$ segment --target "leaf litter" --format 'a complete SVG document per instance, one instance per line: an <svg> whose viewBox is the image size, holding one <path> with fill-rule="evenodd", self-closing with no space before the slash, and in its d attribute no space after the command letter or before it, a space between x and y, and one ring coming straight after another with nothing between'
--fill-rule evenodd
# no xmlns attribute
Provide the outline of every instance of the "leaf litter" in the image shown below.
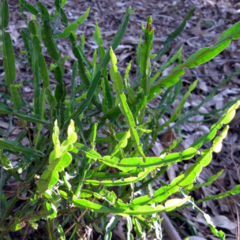
<svg viewBox="0 0 240 240"><path fill-rule="evenodd" d="M79 38L84 32L86 40L85 51L88 57L91 57L96 46L92 38L96 19L101 30L105 48L108 46L120 23L126 9L130 6L137 11L131 17L127 32L121 44L115 52L119 60L119 71L123 73L129 61L135 60L138 40L141 33L141 23L146 24L146 17L152 15L155 35L153 43L152 54L158 51L169 34L177 28L186 14L192 7L196 8L194 16L188 21L185 30L174 40L169 49L156 65L158 68L168 58L174 54L183 45L183 61L199 49L206 46L211 46L219 37L221 33L239 20L240 5L237 1L207 0L160 1L152 0L147 2L143 0L135 1L116 1L112 0L104 1L86 1L68 0L65 6L66 13L71 23L85 12L87 8L91 7L90 15L85 23L81 25L76 32ZM196 68L187 70L182 79L184 86L189 86L195 79L199 79L198 86L192 93L183 107L188 108L196 107L220 82L240 67L240 53L239 46L240 40L232 42L226 50L211 61ZM215 174L221 169L225 169L224 173L214 184L195 191L195 195L202 198L209 194L214 195L228 190L239 184L240 158L239 154L240 138L240 124L239 120L240 111L238 111L235 118L230 124L230 132L224 142L222 151L219 155L214 157L207 170L198 177L200 182ZM227 239L236 239L236 228L240 223L237 223L239 208L240 197L236 195L223 199L211 201L201 204L202 210L210 215L215 225L220 228L227 229ZM20 33L25 24L22 19L18 4L9 1L10 15L9 31L10 31L16 56L16 63L18 71L17 78L18 82L25 82L23 96L30 100L32 100L31 87L26 84L32 75L26 61L20 53L24 48ZM211 122L204 122L204 115L197 115L189 119L189 121L179 126L178 135L172 136L172 140L180 137L179 133L183 135L183 141L179 147L181 151L193 143L198 137L205 133L217 118L213 113ZM226 85L218 89L217 94L199 109L199 113L207 113L214 110L221 109L230 101L240 96L240 74L234 76ZM198 220L199 224L194 226L198 230L199 236L193 236L189 239L214 239L208 227L198 217L190 207L179 211L190 223ZM69 55L70 59L65 62L66 72L64 77L67 88L70 88L71 68L74 57L67 42L63 40L59 45L62 55ZM168 181L174 176L179 174L186 167L182 163L172 166L163 180ZM152 150L154 155L160 155L159 148L166 149L166 142L161 143L161 139L170 139L168 131L160 136L157 144ZM4 78L2 57L0 55L0 90L1 102L4 91ZM116 238L123 239L125 219L114 231ZM1 130L6 133L8 119L0 114ZM54 12L54 1L42 0L50 12ZM13 187L9 186L8 190L11 197L11 190L16 191L16 187L11 183ZM133 77L136 71L134 64L130 73ZM158 178L154 183L156 189L160 186ZM16 127L20 124L14 117L13 123ZM188 230L186 224L182 223L182 229ZM30 0L26 2L34 5L36 1ZM52 61L49 57L45 56L48 64ZM27 13L27 20L31 19L31 14ZM13 134L17 135L20 130L16 129ZM174 216L172 221L179 221ZM177 106L177 100L173 107ZM54 79L51 75L49 80ZM183 88L182 95L186 90Z"/></svg>

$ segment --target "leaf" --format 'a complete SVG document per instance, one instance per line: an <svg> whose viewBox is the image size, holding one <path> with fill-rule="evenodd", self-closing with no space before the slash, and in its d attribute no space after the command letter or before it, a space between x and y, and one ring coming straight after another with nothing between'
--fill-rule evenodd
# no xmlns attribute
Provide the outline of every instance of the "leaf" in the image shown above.
<svg viewBox="0 0 240 240"><path fill-rule="evenodd" d="M103 43L103 41L101 37L101 32L99 27L98 24L97 19L95 22L95 31L93 35L94 40L98 46L101 46Z"/></svg>
<svg viewBox="0 0 240 240"><path fill-rule="evenodd" d="M68 143L74 144L72 143L75 143L76 142L78 137L77 136L77 135L75 131L74 121L72 120L71 120L67 130L68 138L67 137Z"/></svg>
<svg viewBox="0 0 240 240"><path fill-rule="evenodd" d="M213 142L213 147L212 145L213 152L218 153L221 151L222 147L222 142L224 138L226 138L229 127L230 126L226 126L220 135L221 136L216 137Z"/></svg>
<svg viewBox="0 0 240 240"><path fill-rule="evenodd" d="M29 21L28 26L28 28L31 34L32 33L34 35L38 34L37 33L37 29L36 22L38 21L34 20L30 20L32 21Z"/></svg>
<svg viewBox="0 0 240 240"><path fill-rule="evenodd" d="M110 75L112 80L114 84L113 89L116 93L117 100L119 104L120 109L123 115L126 117L128 126L130 130L131 136L135 149L144 159L145 162L146 158L146 157L142 150L142 148L139 144L139 139L137 131L134 129L135 125L135 121L134 120L133 115L126 101L126 97L124 93L122 92L123 88L123 82L120 73L116 70L118 70L117 63L117 59L115 54L112 49L111 47L110 49L110 54L112 65L110 71Z"/></svg>
<svg viewBox="0 0 240 240"><path fill-rule="evenodd" d="M194 180L195 182L195 180L202 170L202 166L199 164L195 164L189 167L188 168L185 172L184 175L184 179L177 184L182 187L185 186L190 185Z"/></svg>
<svg viewBox="0 0 240 240"><path fill-rule="evenodd" d="M57 120L55 120L54 125L54 131L52 136L54 145L54 149L50 154L49 159L49 163L47 166L47 170L44 171L40 179L37 183L38 188L41 194L45 194L47 190L51 190L52 188L57 182L59 178L59 172L63 171L64 169L65 168L69 166L72 160L72 156L71 155L68 151L73 151L75 150L73 146L74 141L73 140L77 141L77 136L74 136L75 132L74 122L72 120L71 122L68 129L68 139L66 140L61 144L60 145L59 136L59 129L57 124ZM65 182L66 184L66 179Z"/></svg>
<svg viewBox="0 0 240 240"><path fill-rule="evenodd" d="M151 16L150 18L149 16L147 24L146 29L144 29L144 37L145 41L143 43L141 51L140 69L142 76L143 74L141 81L141 86L144 92L144 96L148 96L150 89L150 79L149 79L151 72L150 54L152 47L152 42L154 34L154 30L151 24L152 20Z"/></svg>
<svg viewBox="0 0 240 240"><path fill-rule="evenodd" d="M34 36L33 39L33 52L36 58L35 58L39 66L41 74L43 78L43 84L46 89L48 87L50 83L49 78L47 66L45 60L45 59L42 54L42 50L41 43L38 37L36 36Z"/></svg>
<svg viewBox="0 0 240 240"><path fill-rule="evenodd" d="M97 87L101 77L101 70L106 67L110 59L109 52L109 48L103 59L101 59L100 63L97 65L96 72L89 88L86 100L81 104L80 104L76 110L67 120L64 125L65 129L71 118L73 120L81 114L87 107L90 103ZM126 12L126 13L122 21L121 27L120 28L114 37L111 43L112 49L116 49L122 39L127 27L129 21L129 17L132 12L133 12L131 8L129 8Z"/></svg>
<svg viewBox="0 0 240 240"><path fill-rule="evenodd" d="M36 123L44 124L48 127L50 127L52 125L51 122L46 121L40 118L42 117L36 114L34 116L30 115L28 115L24 112L20 110L17 111L12 111L11 114L12 114L23 120L24 120ZM1 108L0 111L1 113Z"/></svg>
<svg viewBox="0 0 240 240"><path fill-rule="evenodd" d="M206 197L200 200L196 201L196 204L203 202L205 202L211 200L215 200L219 199L232 195L236 195L240 193L240 185L236 185L232 190L227 191L223 193L221 193L217 195L213 196L214 195L209 195Z"/></svg>
<svg viewBox="0 0 240 240"><path fill-rule="evenodd" d="M18 88L22 86L22 85L21 83L19 87L19 84L16 85L10 85L10 90L12 102L14 103L14 110L20 110L21 106L21 103L19 95L17 87Z"/></svg>
<svg viewBox="0 0 240 240"><path fill-rule="evenodd" d="M89 7L83 15L77 19L72 23L65 28L63 32L56 36L57 37L64 39L64 38L68 38L70 36L71 32L74 32L78 27L78 26L84 22L88 16L89 15L90 7Z"/></svg>
<svg viewBox="0 0 240 240"><path fill-rule="evenodd" d="M121 204L120 209L119 207L109 208L105 206L94 203L84 199L80 199L74 198L72 200L75 205L80 207L83 208L89 209L94 212L103 213L108 214L106 213L110 213L123 216L127 216L132 215L132 216L143 215L150 215L154 213L165 211L170 211L176 208L176 206L180 206L186 202L191 197L187 197L183 199L179 199L174 202L169 202L165 207L161 205L157 205L154 209L152 206L147 205L136 208L127 207L127 205Z"/></svg>
<svg viewBox="0 0 240 240"><path fill-rule="evenodd" d="M81 79L86 86L87 88L90 84L90 82L86 74L85 66L84 65L81 52L80 51L80 47L76 45L74 45L74 47L72 49L74 55L78 60L79 76L80 74ZM72 43L73 45L73 42Z"/></svg>
<svg viewBox="0 0 240 240"><path fill-rule="evenodd" d="M99 185L108 186L123 186L138 182L139 181L145 178L151 171L152 170L145 170L145 171L138 173L139 174L135 177L136 176L129 177L123 178L125 177L121 177L121 179L117 180L101 180L101 181L89 179L85 180L84 184L90 184L94 186L101 186Z"/></svg>
<svg viewBox="0 0 240 240"><path fill-rule="evenodd" d="M203 156L197 159L197 163L198 162L204 167L206 167L211 162L212 158L212 151L210 150L206 150L208 151L204 152Z"/></svg>
<svg viewBox="0 0 240 240"><path fill-rule="evenodd" d="M211 218L213 222L214 225L219 228L222 228L230 230L235 230L236 226L237 227L235 223L229 220L226 216L222 215L218 215L216 216L215 216Z"/></svg>
<svg viewBox="0 0 240 240"><path fill-rule="evenodd" d="M75 143L74 146L75 146L80 150L84 152L87 156L88 157L92 159L97 159L95 158L99 159L103 157L98 153L92 149L80 143Z"/></svg>
<svg viewBox="0 0 240 240"><path fill-rule="evenodd" d="M40 14L39 14L37 9L31 5L27 3L26 4L24 0L19 0L19 1L23 7L27 9L28 11L37 16L40 17Z"/></svg>
<svg viewBox="0 0 240 240"><path fill-rule="evenodd" d="M1 138L0 139L0 149L11 150L9 151L18 152L16 153L21 152L24 154L31 155L29 156L33 155L37 157L43 157L44 155L41 151L35 150L34 149L22 146L21 144L15 141L5 139Z"/></svg>
<svg viewBox="0 0 240 240"><path fill-rule="evenodd" d="M178 28L174 30L171 34L169 34L165 42L164 43L164 47L157 52L157 56L154 59L154 61L158 61L167 51L169 48L171 43L183 30L187 22L191 17L195 11L195 8L192 8L186 15L183 21Z"/></svg>
<svg viewBox="0 0 240 240"><path fill-rule="evenodd" d="M50 17L47 9L39 0L37 3L38 8L42 15L42 20L41 33L44 44L47 49L49 55L54 59L58 61L59 60L60 60L61 55L59 51L58 50L56 43L54 41L52 34L52 29L50 23Z"/></svg>
<svg viewBox="0 0 240 240"><path fill-rule="evenodd" d="M198 82L198 80L195 80L189 87L188 91L187 91L181 99L180 103L178 105L175 109L168 121L167 120L164 124L163 123L161 127L156 130L157 132L161 131L166 127L167 127L173 122L174 122L177 117L179 113L181 113L182 110L187 98L189 97L191 93L195 88Z"/></svg>
<svg viewBox="0 0 240 240"><path fill-rule="evenodd" d="M59 158L58 158L50 163L47 167L49 170L60 172L64 170L64 168L68 167L72 160L72 155L67 152L66 152Z"/></svg>
<svg viewBox="0 0 240 240"><path fill-rule="evenodd" d="M166 77L161 77L151 88L158 86L167 87L174 85L178 81L180 76L184 74L184 68L192 68L200 65L210 60L220 53L223 50L230 44L231 40L232 39L236 39L240 37L240 31L238 27L240 25L236 25L229 30L229 35L227 29L226 33L227 32L224 36L224 38L221 36L214 46L210 47L206 47L199 50L187 59L183 64L179 65L171 70L170 74Z"/></svg>
<svg viewBox="0 0 240 240"><path fill-rule="evenodd" d="M11 163L8 158L4 155L0 154L0 162L2 167L6 170L12 169L13 167Z"/></svg>
<svg viewBox="0 0 240 240"><path fill-rule="evenodd" d="M198 153L198 151L194 148L191 147L185 150L181 153L181 156L183 160L188 159L190 159Z"/></svg>
<svg viewBox="0 0 240 240"><path fill-rule="evenodd" d="M25 49L26 47L27 53L27 54L29 66L31 66L32 69L32 49L30 49L31 44L29 40L28 32L24 29L21 31L21 33L23 40Z"/></svg>
<svg viewBox="0 0 240 240"><path fill-rule="evenodd" d="M187 190L191 191L195 191L193 190L200 188L204 186L208 186L218 179L219 177L220 176L221 176L224 171L224 169L222 169L222 170L217 173L218 174L213 175L210 177L209 177L207 181L201 184L196 184L191 188Z"/></svg>
<svg viewBox="0 0 240 240"><path fill-rule="evenodd" d="M240 22L239 22L235 24L227 30L222 34L217 42L217 43L221 43L224 39L231 37L234 39L238 39L240 36L239 27L240 29Z"/></svg>
<svg viewBox="0 0 240 240"><path fill-rule="evenodd" d="M7 0L3 0L0 4L1 4L1 26L0 26L2 29L1 28L2 32L4 32L4 29L8 26L9 20L9 11L8 2Z"/></svg>
<svg viewBox="0 0 240 240"><path fill-rule="evenodd" d="M113 239L111 237L113 228L115 227L118 222L120 218L119 216L112 216L107 225L105 229L105 233L104 240L109 240Z"/></svg>
<svg viewBox="0 0 240 240"><path fill-rule="evenodd" d="M236 110L239 106L240 105L240 101L237 101L236 103L231 106L228 110L226 114L222 115L222 117L214 124L211 127L210 133L204 135L194 142L191 146L197 149L201 147L203 143L207 143L208 142L214 138L216 134L218 129L221 128L222 124L226 124L230 122L235 115L236 111Z"/></svg>
<svg viewBox="0 0 240 240"><path fill-rule="evenodd" d="M195 53L186 60L184 64L185 64L187 68L193 68L207 62L212 59L225 49L230 43L232 41L229 39L226 41L225 41L221 44L214 47L206 47L201 49Z"/></svg>
<svg viewBox="0 0 240 240"><path fill-rule="evenodd" d="M10 86L15 79L16 75L15 61L15 57L13 49L12 42L10 35L8 32L4 32L3 35L3 53L4 51L3 63L5 74L4 79L5 77L5 84L6 86Z"/></svg>
<svg viewBox="0 0 240 240"><path fill-rule="evenodd" d="M170 211L173 210L179 206L183 205L184 203L190 199L190 197L185 197L187 198L181 199L177 198L168 200L167 202L166 200L165 207L166 211Z"/></svg>

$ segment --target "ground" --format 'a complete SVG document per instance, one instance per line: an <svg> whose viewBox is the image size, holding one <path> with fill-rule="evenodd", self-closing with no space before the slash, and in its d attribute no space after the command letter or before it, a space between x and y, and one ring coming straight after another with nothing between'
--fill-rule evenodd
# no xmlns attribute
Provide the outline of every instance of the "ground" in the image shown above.
<svg viewBox="0 0 240 240"><path fill-rule="evenodd" d="M182 34L175 39L168 52L158 62L155 67L158 68L167 58L173 56L182 45L182 60L184 61L192 54L203 47L213 45L224 31L240 20L240 3L236 1L200 0L179 0L173 1L161 0L117 1L111 0L105 1L97 0L88 1L68 0L65 7L70 23L84 13L88 7L92 7L87 21L79 27L76 33L80 36L83 32L86 39L85 51L90 60L96 45L92 36L94 32L96 19L101 30L105 48L108 46L119 26L126 9L131 6L135 11L131 16L126 35L116 51L119 61L119 70L123 74L129 61L135 59L138 41L141 34L141 24L146 25L147 16L152 16L154 32L154 43L152 53L156 53L162 46L168 35L179 26L187 12L192 8L196 8L194 15L188 22ZM187 88L195 79L199 80L198 86L188 99L185 107L195 107L225 79L240 68L240 60L239 40L232 42L227 49L213 60L195 69L187 70L182 79L183 85L182 93L186 92ZM200 198L229 190L240 183L239 134L239 122L240 116L239 112L230 125L230 132L224 143L223 149L219 155L215 156L212 162L199 178L199 182L203 181L224 168L225 172L212 187L206 187L196 192L196 198ZM228 102L240 97L240 75L236 74L225 85L218 89L217 94L199 109L202 114L192 117L189 122L182 124L174 137L179 137L179 133L183 134L182 148L189 146L202 132L206 132L217 117L212 114L213 119L209 122L205 122L204 114L217 109L222 109ZM209 201L200 207L211 216L216 226L227 232L228 240L240 239L239 226L239 202L240 198L238 195L217 201ZM17 81L26 83L31 77L31 73L24 56L19 52L25 49L19 32L25 25L17 4L13 1L8 1L10 6L11 21L9 27L16 55L17 75ZM202 239L215 239L203 220L201 215L196 215L195 211L189 208L180 211L181 215L190 223L194 223ZM74 57L67 42L63 41L59 44L61 51L64 55L70 55L70 59L65 64L66 69L65 80L66 86L70 87L71 70ZM1 56L0 59L0 91L4 93L4 76ZM23 88L24 96L28 99L32 99L32 87L25 84ZM186 166L176 166L169 170L169 179L179 173L180 169L185 169ZM180 222L174 216L170 216L175 224L181 224L182 232L187 231L188 227L184 221ZM7 116L0 115L0 125L3 130L7 128ZM54 1L43 0L44 5L49 7L49 12L54 13ZM151 150L156 155L160 144ZM166 69L163 74L167 74L171 69ZM36 1L25 1L34 5ZM160 136L160 141L164 141L164 136ZM47 58L47 62L51 63L51 59ZM173 108L180 102L176 101ZM29 13L26 18L32 18ZM134 65L131 74L134 75Z"/></svg>

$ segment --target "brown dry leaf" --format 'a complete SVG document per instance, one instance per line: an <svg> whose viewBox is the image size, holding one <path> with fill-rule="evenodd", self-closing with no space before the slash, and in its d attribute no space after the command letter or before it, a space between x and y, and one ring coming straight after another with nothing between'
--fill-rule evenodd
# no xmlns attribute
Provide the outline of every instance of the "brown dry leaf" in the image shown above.
<svg viewBox="0 0 240 240"><path fill-rule="evenodd" d="M236 227L235 223L228 219L226 216L222 215L219 215L211 218L215 226L221 228L232 230L234 230Z"/></svg>
<svg viewBox="0 0 240 240"><path fill-rule="evenodd" d="M168 131L160 135L160 141L162 145L164 148L168 148L176 138L175 133L173 129L169 129Z"/></svg>

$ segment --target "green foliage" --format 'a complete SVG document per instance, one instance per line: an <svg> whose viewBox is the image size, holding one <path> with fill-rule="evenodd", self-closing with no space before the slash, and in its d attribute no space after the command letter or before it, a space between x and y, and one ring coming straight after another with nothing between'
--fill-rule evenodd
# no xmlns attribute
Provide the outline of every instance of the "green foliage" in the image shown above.
<svg viewBox="0 0 240 240"><path fill-rule="evenodd" d="M184 73L184 68L193 68L212 59L229 45L231 41L240 38L239 22L225 31L213 46L201 49L188 58L185 62L181 63L182 48L161 67L155 72L152 67L153 62L158 60L168 49L173 39L181 33L195 9L190 10L182 23L166 40L164 47L155 54L151 54L154 32L151 16L147 20L147 26L142 28L144 36L140 38L137 50L137 75L133 82L130 75L131 61L128 65L123 79L117 67L117 58L114 52L124 35L132 9L127 10L120 27L108 49L104 49L100 28L97 21L93 38L98 47L93 56L93 61L90 63L84 51L85 37L81 35L81 43L74 31L85 21L90 13L90 8L81 16L70 24L63 9L66 1L55 0L55 13L51 16L40 0L35 7L22 0L18 1L21 7L33 14L28 24L28 29L21 32L26 52L27 59L33 75L31 82L35 96L31 103L27 103L20 92L24 82L16 83L15 57L10 35L6 30L9 19L8 2L4 0L0 2L0 45L3 55L6 93L11 95L11 104L0 103L0 113L9 115L10 128L7 135L0 139L1 180L0 184L1 204L6 207L0 213L0 239L11 231L20 231L27 221L36 228L37 221L42 218L46 220L46 229L48 233L48 239L66 238L65 233L67 221L75 225L71 239L77 230L80 221L83 216L87 226L93 224L97 231L102 233L105 239L111 239L113 229L122 215L127 218L127 239L133 239L133 229L139 238L144 234L146 228L148 232L155 228L156 236L160 236L160 218L156 213L170 211L192 205L203 214L213 233L221 239L225 238L224 233L215 229L208 216L195 206L196 203L240 193L239 185L230 191L196 201L187 195L198 188L210 185L221 175L222 171L211 177L203 184L195 184L196 180L203 168L211 162L213 153L221 151L223 139L227 136L228 124L233 118L240 102L236 100L227 105L228 110L222 113L220 119L211 127L210 132L199 138L188 148L181 152L172 152L182 139L176 141L167 149L158 156L149 156L148 150L152 148L160 132L166 130L172 123L179 124L191 115L181 115L185 102L197 85L197 80L192 83L169 119L160 127L158 122L171 104L179 96L182 85L181 77ZM165 183L156 191L151 189L152 182L164 173L170 165L194 158L194 163L169 183ZM72 51L77 60L73 66L70 93L64 82L64 62L70 57L60 54L56 40L67 39L72 47ZM2 187L11 176L20 182L18 193L7 202ZM16 116L24 127L19 136L13 140L7 139L11 129L11 117ZM17 213L12 211L22 193L28 193L29 198ZM147 103L161 94L160 106L151 109ZM61 18L61 23L64 28L62 32L53 30L54 20ZM179 60L177 66L173 68L167 76L161 77L162 71ZM49 67L42 52L43 44L53 62ZM11 153L19 158L17 166L12 166L9 157ZM55 90L50 89L50 71L54 72ZM212 141L211 147L201 150L202 145ZM29 147L21 144L23 138L28 138ZM106 217L109 214L114 214L107 224ZM80 86L76 81L78 72L81 80ZM107 65L111 62L109 80ZM33 134L28 131L31 122ZM7 174L7 178L3 180L3 171ZM23 172L27 173L22 178L18 175ZM194 108L190 114L196 113L198 109ZM62 215L69 215L63 222ZM103 100L98 99L101 91ZM208 95L208 100L214 95ZM179 193L184 195L181 199ZM8 222L10 215L12 220Z"/></svg>

